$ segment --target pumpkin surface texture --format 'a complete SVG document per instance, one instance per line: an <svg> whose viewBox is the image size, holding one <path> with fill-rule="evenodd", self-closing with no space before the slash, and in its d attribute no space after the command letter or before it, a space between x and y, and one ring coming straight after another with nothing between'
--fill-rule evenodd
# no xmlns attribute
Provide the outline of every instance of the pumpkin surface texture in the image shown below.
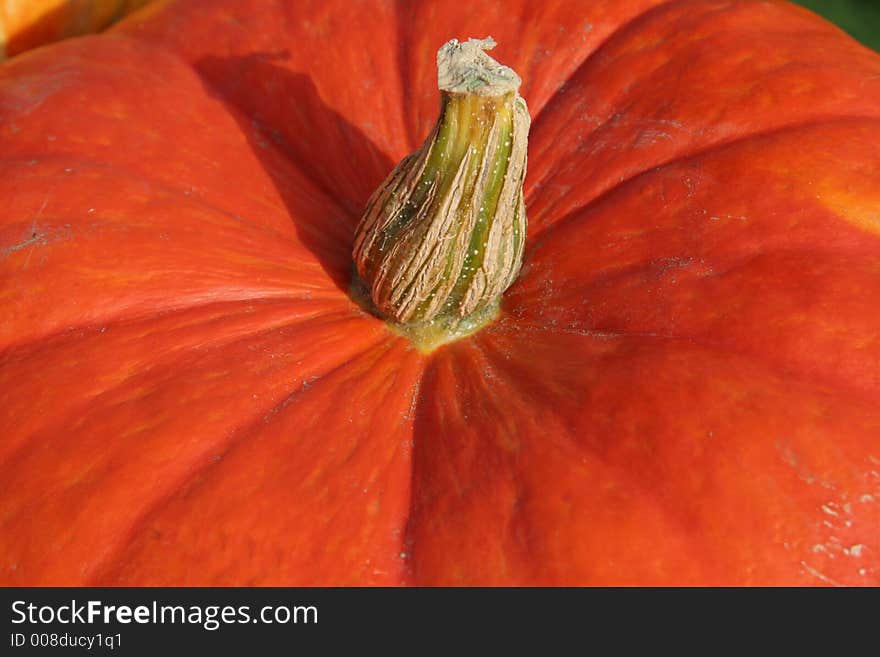
<svg viewBox="0 0 880 657"><path fill-rule="evenodd" d="M880 575L880 57L810 13L783 2L688 1L312 2L154 2L103 34L63 42L16 57L0 66L0 578L5 585L878 585ZM525 196L529 225L522 268L494 322L474 334L425 354L355 302L350 291L354 231L370 195L398 161L421 145L437 117L436 52L447 39L489 36L499 43L492 56L517 71L532 119Z"/></svg>

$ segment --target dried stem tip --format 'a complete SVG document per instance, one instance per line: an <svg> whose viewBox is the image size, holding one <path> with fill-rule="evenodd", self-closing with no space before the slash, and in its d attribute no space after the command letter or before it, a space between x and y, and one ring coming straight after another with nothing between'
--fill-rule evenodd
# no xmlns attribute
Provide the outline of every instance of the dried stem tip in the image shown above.
<svg viewBox="0 0 880 657"><path fill-rule="evenodd" d="M438 51L437 60L441 104L438 122L422 147L402 160L371 197L357 231L353 256L361 279L369 288L374 305L386 316L397 323L411 325L443 320L448 326L478 315L483 318L517 276L522 258L526 227L522 188L526 167L527 140L530 120L525 101L517 94L521 80L513 70L497 63L483 51L496 45L492 38L464 42L450 41Z"/></svg>

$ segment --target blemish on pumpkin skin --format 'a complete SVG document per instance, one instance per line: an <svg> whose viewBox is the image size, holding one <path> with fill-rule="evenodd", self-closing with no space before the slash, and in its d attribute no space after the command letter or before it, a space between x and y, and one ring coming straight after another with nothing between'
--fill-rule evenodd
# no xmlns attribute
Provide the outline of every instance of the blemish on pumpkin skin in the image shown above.
<svg viewBox="0 0 880 657"><path fill-rule="evenodd" d="M847 549L844 549L844 553L850 556L858 558L862 556L863 552L868 546L861 544L856 544Z"/></svg>
<svg viewBox="0 0 880 657"><path fill-rule="evenodd" d="M828 584L835 586L842 586L844 585L826 576L819 571L813 568L803 560L800 563L805 572Z"/></svg>
<svg viewBox="0 0 880 657"><path fill-rule="evenodd" d="M639 149L649 147L665 140L669 141L673 139L673 136L666 132L658 130L645 130L639 133L633 145L633 149Z"/></svg>
<svg viewBox="0 0 880 657"><path fill-rule="evenodd" d="M781 441L775 445L777 451L784 462L794 470L798 478L811 485L816 484L828 490L835 490L836 486L832 483L824 480L818 477L801 464L794 451L790 445L785 442Z"/></svg>
<svg viewBox="0 0 880 657"><path fill-rule="evenodd" d="M64 241L71 238L73 234L69 224L60 227L42 228L34 222L29 228L25 238L14 244L0 248L0 261L4 260L11 257L16 253L23 250L28 250L26 258L23 264L25 268L29 265L33 249L45 246L55 242Z"/></svg>
<svg viewBox="0 0 880 657"><path fill-rule="evenodd" d="M33 244L40 243L44 236L42 233L33 232L30 238L26 239L23 241L5 248L4 247L3 254L7 255L11 253L22 249Z"/></svg>

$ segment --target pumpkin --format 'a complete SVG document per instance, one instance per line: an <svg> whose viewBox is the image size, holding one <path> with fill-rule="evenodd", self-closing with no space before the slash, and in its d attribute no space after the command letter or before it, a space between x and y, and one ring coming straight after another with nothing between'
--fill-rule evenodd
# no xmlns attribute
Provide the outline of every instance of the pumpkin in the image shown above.
<svg viewBox="0 0 880 657"><path fill-rule="evenodd" d="M880 576L880 58L813 14L782 2L746 1L442 2L236 1L155 3L104 33L18 56L0 67L0 301L0 582L13 585L878 585ZM522 271L503 297L499 318L474 334L425 353L352 300L353 235L368 198L396 163L420 144L436 119L435 52L447 39L490 36L499 44L494 56L520 73L532 118L525 196L529 225Z"/></svg>
<svg viewBox="0 0 880 657"><path fill-rule="evenodd" d="M41 45L69 37L98 31L124 15L146 4L148 0L0 0L0 60Z"/></svg>

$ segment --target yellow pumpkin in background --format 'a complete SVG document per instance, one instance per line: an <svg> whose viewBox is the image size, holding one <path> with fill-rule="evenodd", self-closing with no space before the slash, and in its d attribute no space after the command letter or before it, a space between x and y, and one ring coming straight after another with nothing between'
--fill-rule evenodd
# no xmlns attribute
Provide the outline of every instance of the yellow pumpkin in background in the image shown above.
<svg viewBox="0 0 880 657"><path fill-rule="evenodd" d="M113 23L132 11L146 4L151 0L0 0L0 60L47 43L70 37L98 31Z"/></svg>

